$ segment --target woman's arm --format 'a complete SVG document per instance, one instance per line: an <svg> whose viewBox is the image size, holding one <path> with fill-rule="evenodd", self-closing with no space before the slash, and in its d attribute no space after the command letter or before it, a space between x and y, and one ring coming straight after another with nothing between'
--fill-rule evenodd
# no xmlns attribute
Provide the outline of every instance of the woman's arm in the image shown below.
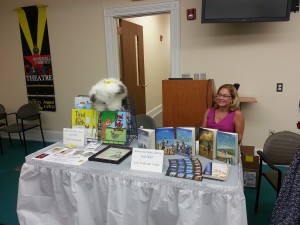
<svg viewBox="0 0 300 225"><path fill-rule="evenodd" d="M244 130L245 123L243 114L240 110L236 110L235 115L234 123L235 127L235 130L238 135L238 143L241 144L243 138Z"/></svg>

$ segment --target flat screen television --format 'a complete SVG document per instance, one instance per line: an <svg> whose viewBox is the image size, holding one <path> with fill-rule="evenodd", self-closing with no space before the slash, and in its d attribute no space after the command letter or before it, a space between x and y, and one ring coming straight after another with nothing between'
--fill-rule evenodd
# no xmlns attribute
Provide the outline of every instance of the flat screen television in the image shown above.
<svg viewBox="0 0 300 225"><path fill-rule="evenodd" d="M236 23L259 22L286 21L290 19L291 8L292 4L292 0L202 0L202 8L201 23Z"/></svg>

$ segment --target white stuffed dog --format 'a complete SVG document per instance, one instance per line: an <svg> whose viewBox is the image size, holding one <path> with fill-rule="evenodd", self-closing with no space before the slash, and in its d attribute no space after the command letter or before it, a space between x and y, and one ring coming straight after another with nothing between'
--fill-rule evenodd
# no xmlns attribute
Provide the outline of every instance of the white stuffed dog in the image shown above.
<svg viewBox="0 0 300 225"><path fill-rule="evenodd" d="M122 106L122 101L126 96L127 98L127 89L126 87L120 80L112 78L108 78L100 81L93 86L89 92L90 99L94 104L95 108L98 112L109 111L121 110Z"/></svg>

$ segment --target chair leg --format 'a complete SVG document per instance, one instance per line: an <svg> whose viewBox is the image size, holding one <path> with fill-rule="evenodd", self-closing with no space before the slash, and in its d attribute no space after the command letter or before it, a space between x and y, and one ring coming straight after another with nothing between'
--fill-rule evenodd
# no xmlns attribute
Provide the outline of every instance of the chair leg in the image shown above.
<svg viewBox="0 0 300 225"><path fill-rule="evenodd" d="M12 145L12 141L10 133L8 133L9 139L10 141L11 146Z"/></svg>
<svg viewBox="0 0 300 225"><path fill-rule="evenodd" d="M262 166L262 162L260 159L259 170L258 177L258 181L256 193L255 208L255 213L257 213L259 200L260 191L261 181Z"/></svg>
<svg viewBox="0 0 300 225"><path fill-rule="evenodd" d="M11 137L11 135L12 134L8 133L10 143L11 147L13 145Z"/></svg>
<svg viewBox="0 0 300 225"><path fill-rule="evenodd" d="M0 135L0 145L1 155L3 155L3 152L2 139Z"/></svg>
<svg viewBox="0 0 300 225"><path fill-rule="evenodd" d="M22 145L23 145L23 141L21 137L21 132L19 133L19 137L21 144ZM23 135L24 137L24 134Z"/></svg>
<svg viewBox="0 0 300 225"><path fill-rule="evenodd" d="M46 147L45 141L43 133L42 126L40 126L41 133L43 142L43 146Z"/></svg>
<svg viewBox="0 0 300 225"><path fill-rule="evenodd" d="M27 149L25 136L25 132L23 130L22 134L23 132L23 136L24 146L25 154L27 157L28 154Z"/></svg>

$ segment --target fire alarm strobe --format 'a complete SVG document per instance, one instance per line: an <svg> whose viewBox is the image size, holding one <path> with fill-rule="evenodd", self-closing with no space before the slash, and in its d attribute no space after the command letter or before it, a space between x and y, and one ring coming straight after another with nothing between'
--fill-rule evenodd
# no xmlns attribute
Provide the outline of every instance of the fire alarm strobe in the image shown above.
<svg viewBox="0 0 300 225"><path fill-rule="evenodd" d="M192 9L187 9L187 20L195 20L196 18L196 8L190 8Z"/></svg>

